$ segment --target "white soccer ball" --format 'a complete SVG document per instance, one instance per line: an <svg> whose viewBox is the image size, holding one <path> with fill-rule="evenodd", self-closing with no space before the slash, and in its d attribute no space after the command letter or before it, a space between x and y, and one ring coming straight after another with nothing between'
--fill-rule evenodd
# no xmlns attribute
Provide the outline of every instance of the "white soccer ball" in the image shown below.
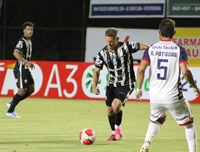
<svg viewBox="0 0 200 152"><path fill-rule="evenodd" d="M90 128L86 128L82 130L79 134L79 139L82 144L86 145L90 145L94 143L96 139L96 135L94 131L95 130L93 130Z"/></svg>

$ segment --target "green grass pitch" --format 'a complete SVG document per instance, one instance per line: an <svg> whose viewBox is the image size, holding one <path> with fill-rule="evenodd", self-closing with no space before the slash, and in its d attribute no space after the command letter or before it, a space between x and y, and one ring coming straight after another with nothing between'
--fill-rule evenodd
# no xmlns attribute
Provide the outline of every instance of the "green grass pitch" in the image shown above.
<svg viewBox="0 0 200 152"><path fill-rule="evenodd" d="M139 152L140 146L142 145L149 121L149 103L145 102L127 102L125 107L123 109L123 120L122 125L123 137L121 141L108 142L104 141L111 133L107 118L107 110L104 101L90 101L78 100L48 99L28 98L21 102L16 109L16 111L21 118L19 119L13 119L6 116L5 113L7 110L6 103L12 99L10 98L0 98L0 152ZM152 144L150 151L153 152L187 152L188 150L186 139L185 140L184 128L179 126L173 119L168 112L167 121L162 127ZM80 131L86 127L90 127L96 132L97 138L93 145L86 146L81 144L78 137ZM200 104L191 104L194 116L194 119L197 131L198 143L200 146ZM199 146L197 151L200 151Z"/></svg>

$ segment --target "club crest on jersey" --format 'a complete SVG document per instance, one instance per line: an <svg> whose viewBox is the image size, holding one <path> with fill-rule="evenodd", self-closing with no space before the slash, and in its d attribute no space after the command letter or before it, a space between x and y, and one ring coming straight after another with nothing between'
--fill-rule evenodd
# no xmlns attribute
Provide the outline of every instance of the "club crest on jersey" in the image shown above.
<svg viewBox="0 0 200 152"><path fill-rule="evenodd" d="M21 48L19 49L23 48L23 41L19 41L17 45L16 44L16 48Z"/></svg>

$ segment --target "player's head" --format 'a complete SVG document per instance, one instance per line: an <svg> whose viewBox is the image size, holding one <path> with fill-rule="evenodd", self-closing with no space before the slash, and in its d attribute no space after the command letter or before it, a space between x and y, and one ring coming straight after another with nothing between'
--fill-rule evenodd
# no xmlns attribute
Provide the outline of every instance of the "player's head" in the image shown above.
<svg viewBox="0 0 200 152"><path fill-rule="evenodd" d="M105 33L105 36L107 48L108 50L112 50L116 48L118 43L119 38L118 35L118 30L116 28L112 27L108 29L107 29Z"/></svg>
<svg viewBox="0 0 200 152"><path fill-rule="evenodd" d="M31 22L24 22L22 26L23 30L24 36L25 37L29 39L32 37L33 33L34 24Z"/></svg>
<svg viewBox="0 0 200 152"><path fill-rule="evenodd" d="M159 27L159 32L160 36L164 38L168 38L172 39L174 34L175 34L176 30L175 32L175 21L171 19L165 18L167 19L164 19L160 22Z"/></svg>

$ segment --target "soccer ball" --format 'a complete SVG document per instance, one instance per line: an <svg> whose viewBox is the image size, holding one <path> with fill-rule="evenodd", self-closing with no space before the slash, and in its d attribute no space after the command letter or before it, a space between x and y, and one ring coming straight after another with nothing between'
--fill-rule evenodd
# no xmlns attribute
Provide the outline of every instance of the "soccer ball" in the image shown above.
<svg viewBox="0 0 200 152"><path fill-rule="evenodd" d="M90 145L94 143L96 139L96 135L94 131L93 130L89 128L86 128L82 130L79 135L79 139L82 144L86 145Z"/></svg>

